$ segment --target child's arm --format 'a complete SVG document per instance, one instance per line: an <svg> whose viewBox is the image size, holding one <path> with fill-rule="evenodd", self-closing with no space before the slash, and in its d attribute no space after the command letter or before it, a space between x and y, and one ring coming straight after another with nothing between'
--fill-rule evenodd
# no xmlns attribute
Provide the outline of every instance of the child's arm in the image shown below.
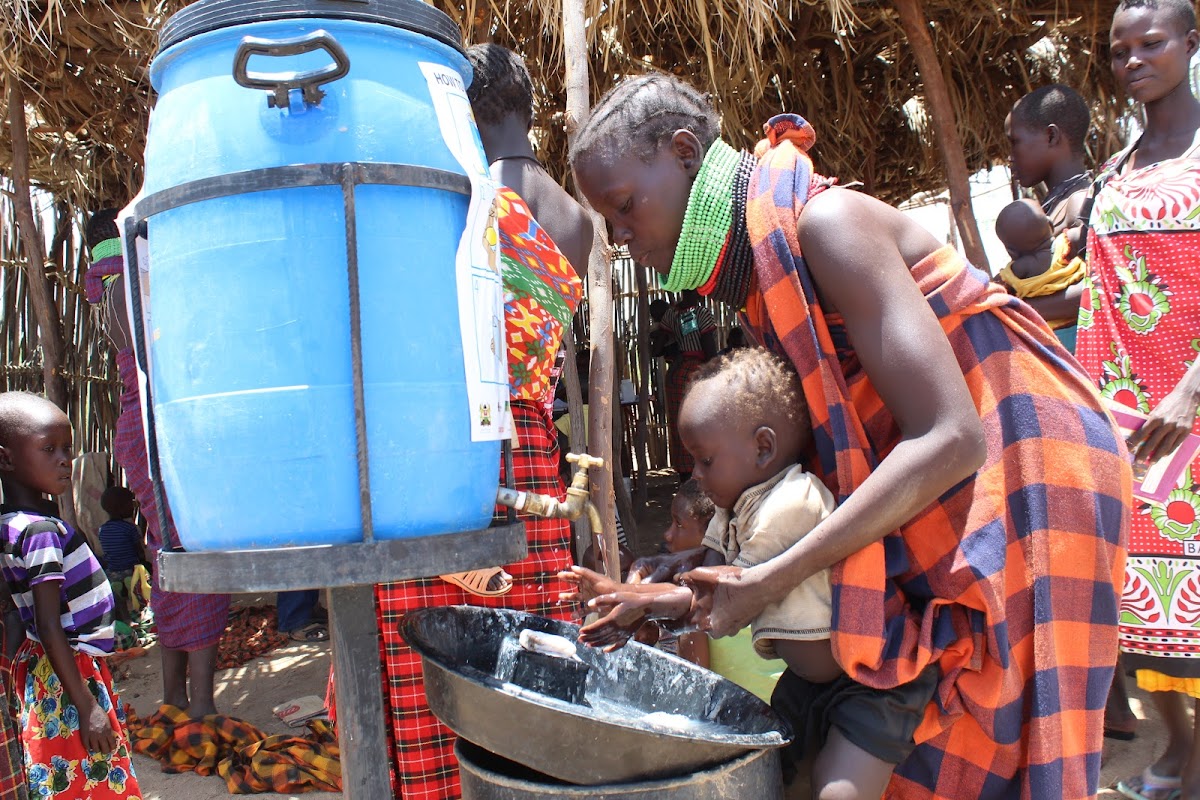
<svg viewBox="0 0 1200 800"><path fill-rule="evenodd" d="M92 753L111 753L116 747L116 738L107 713L100 706L84 682L75 661L75 655L60 622L60 582L56 580L38 582L32 586L36 627L43 646L54 670L69 698L79 711L80 731L85 747Z"/></svg>
<svg viewBox="0 0 1200 800"><path fill-rule="evenodd" d="M572 566L569 571L560 572L557 577L576 588L569 591L561 593L559 597L560 601L587 603L595 598L619 592L657 594L665 587L670 588L669 584L634 585L618 583L595 571L582 566Z"/></svg>
<svg viewBox="0 0 1200 800"><path fill-rule="evenodd" d="M725 564L724 558L711 548L703 546L677 553L639 558L633 562L626 578L627 584L636 584L669 582L679 575L702 566L713 566Z"/></svg>
<svg viewBox="0 0 1200 800"><path fill-rule="evenodd" d="M150 555L150 550L147 543L147 538L145 532L138 526L134 523L134 528L137 533L132 534L136 552L139 554L139 560L148 570L151 568Z"/></svg>
<svg viewBox="0 0 1200 800"><path fill-rule="evenodd" d="M608 652L622 647L647 618L678 620L687 615L692 606L692 593L690 589L669 584L650 584L638 586L622 586L619 591L598 596L588 601L587 607L605 615L580 629L580 642L593 647L603 647Z"/></svg>
<svg viewBox="0 0 1200 800"><path fill-rule="evenodd" d="M709 639L706 633L696 631L679 635L678 644L678 654L683 658L704 668L710 668Z"/></svg>

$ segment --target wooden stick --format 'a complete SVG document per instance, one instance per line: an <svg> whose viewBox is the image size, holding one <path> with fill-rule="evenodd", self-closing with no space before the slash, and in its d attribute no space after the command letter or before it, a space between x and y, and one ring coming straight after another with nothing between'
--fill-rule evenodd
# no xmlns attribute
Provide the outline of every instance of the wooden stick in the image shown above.
<svg viewBox="0 0 1200 800"><path fill-rule="evenodd" d="M561 379L566 388L569 422L568 444L570 453L582 453L586 451L587 441L582 392L576 356L577 350L574 333L574 322L565 326L561 348L566 352ZM573 542L572 553L577 563L582 559L583 549L578 542L592 542L592 533L587 515L571 522Z"/></svg>
<svg viewBox="0 0 1200 800"><path fill-rule="evenodd" d="M35 222L30 192L29 167L29 149L23 92L17 75L9 75L7 96L13 155L12 172L14 213L27 262L26 270L29 280L29 293L38 325L43 358L42 370L45 390L48 398L66 412L68 395L66 382L60 373L64 348L62 336L50 286L46 276L41 234Z"/></svg>
<svg viewBox="0 0 1200 800"><path fill-rule="evenodd" d="M925 89L925 98L929 107L935 139L940 150L948 182L952 212L961 236L966 257L973 265L991 274L972 207L968 173L961 140L957 127L957 115L951 102L945 79L928 30L928 23L921 0L893 0L902 26L913 52Z"/></svg>
<svg viewBox="0 0 1200 800"><path fill-rule="evenodd" d="M640 511L645 511L648 501L649 466L648 451L648 431L650 412L649 377L653 362L649 344L649 332L650 322L647 278L645 268L635 264L633 269L637 286L637 314L636 319L638 362L639 366L637 390L638 396L638 420L635 438L637 465L640 474L636 498ZM639 537L638 545L642 545Z"/></svg>
<svg viewBox="0 0 1200 800"><path fill-rule="evenodd" d="M591 351L589 375L589 452L605 459L604 467L591 472L591 498L599 512L604 531L594 533L597 557L604 554L604 571L609 578L619 582L621 578L615 522L613 477L620 464L614 465L612 444L614 367L612 281L604 221L590 207L584 198L580 198L593 217L594 241L588 268ZM586 121L590 110L584 0L562 0L565 69L567 134L569 144Z"/></svg>

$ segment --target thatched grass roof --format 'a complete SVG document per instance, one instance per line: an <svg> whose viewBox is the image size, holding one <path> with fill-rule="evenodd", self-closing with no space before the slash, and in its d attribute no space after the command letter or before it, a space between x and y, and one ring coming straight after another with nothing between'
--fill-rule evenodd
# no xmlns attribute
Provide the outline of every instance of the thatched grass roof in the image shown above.
<svg viewBox="0 0 1200 800"><path fill-rule="evenodd" d="M806 114L822 135L815 158L825 171L865 183L868 190L893 201L944 185L943 173L922 108L920 79L890 3L856 0L587 0L594 99L623 75L659 68L687 77L711 91L724 115L725 136L738 145L750 145L766 118L784 108ZM156 47L155 29L166 16L187 4L184 0L0 0L0 61L7 75L20 75L31 110L33 179L78 209L127 199L138 186L149 101L146 67ZM1076 86L1095 103L1097 124L1111 122L1118 110L1102 46L1115 0L926 0L924 7L958 114L968 165L975 169L1006 157L1002 118L1013 101L1033 87L1056 80ZM468 40L491 39L524 53L541 95L542 155L552 169L563 173L565 148L561 0L470 0L454 3L434 2L456 20ZM0 139L0 169L8 169L12 150L7 127Z"/></svg>

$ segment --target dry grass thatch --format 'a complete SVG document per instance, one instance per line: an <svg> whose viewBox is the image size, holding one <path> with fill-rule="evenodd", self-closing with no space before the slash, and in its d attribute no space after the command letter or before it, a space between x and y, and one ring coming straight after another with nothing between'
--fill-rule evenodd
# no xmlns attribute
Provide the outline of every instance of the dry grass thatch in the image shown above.
<svg viewBox="0 0 1200 800"><path fill-rule="evenodd" d="M823 136L816 158L826 171L866 183L866 189L892 201L943 185L944 177L920 103L921 83L890 3L847 0L639 0L587 0L593 90L597 96L624 75L661 68L708 87L723 112L726 136L738 145L751 143L766 118L784 108L806 114ZM149 94L145 68L155 48L157 25L186 0L0 0L0 59L8 75L21 75L35 117L31 119L34 179L76 206L126 198L138 186ZM1035 86L1058 79L1078 87L1096 103L1096 122L1110 122L1118 108L1101 48L1114 0L925 0L932 35L955 103L969 167L981 167L1005 157L1002 115L1016 98ZM434 2L458 23L466 40L492 39L524 53L540 92L544 159L563 172L565 144L561 113L564 106L560 0L515 4L507 0L468 0L462 3ZM8 134L0 140L0 168L8 165Z"/></svg>

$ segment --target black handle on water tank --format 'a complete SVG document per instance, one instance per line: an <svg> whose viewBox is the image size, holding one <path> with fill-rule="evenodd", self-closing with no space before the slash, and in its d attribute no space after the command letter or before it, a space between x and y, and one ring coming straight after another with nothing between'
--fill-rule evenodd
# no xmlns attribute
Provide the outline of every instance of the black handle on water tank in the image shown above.
<svg viewBox="0 0 1200 800"><path fill-rule="evenodd" d="M330 33L319 29L301 36L283 39L270 39L248 36L243 38L236 51L232 71L235 82L247 88L267 90L270 94L267 102L270 107L286 108L289 104L288 95L292 89L300 89L305 103L311 105L319 103L325 94L319 87L345 76L350 70L350 60L344 49ZM297 55L324 49L335 62L320 68L304 71L289 71L274 73L250 72L247 66L251 57L256 55L277 57Z"/></svg>

